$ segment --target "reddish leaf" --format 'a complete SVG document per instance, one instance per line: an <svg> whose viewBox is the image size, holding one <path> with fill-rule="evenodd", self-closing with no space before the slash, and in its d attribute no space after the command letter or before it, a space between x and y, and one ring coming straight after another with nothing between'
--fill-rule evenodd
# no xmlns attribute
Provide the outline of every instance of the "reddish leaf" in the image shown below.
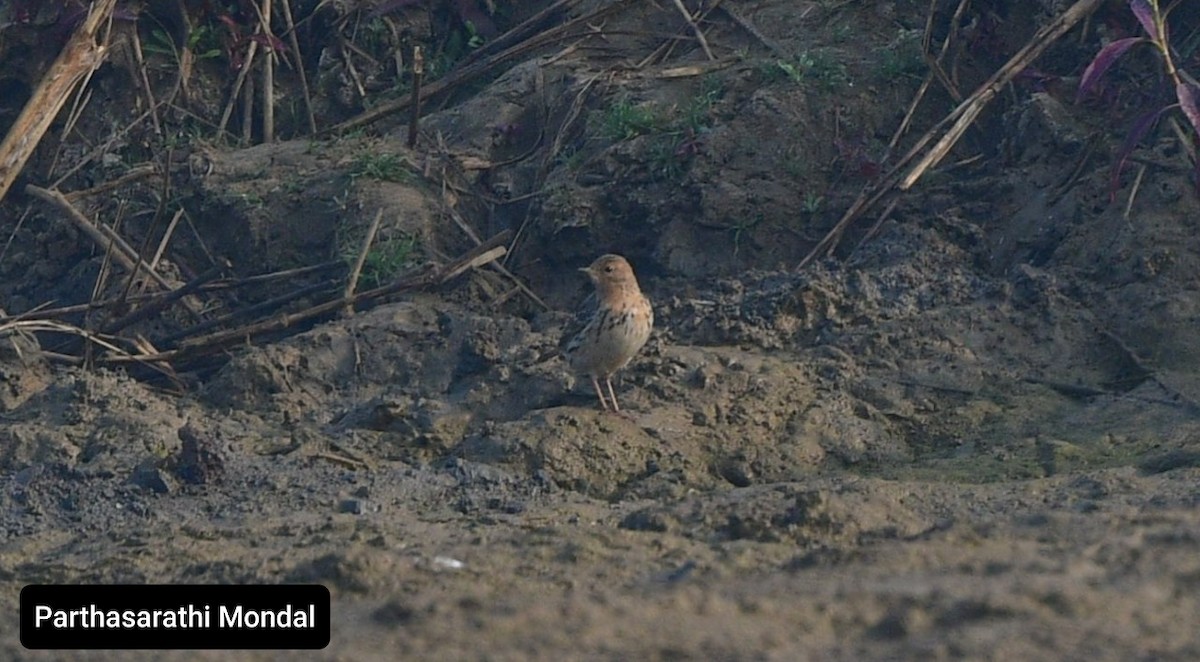
<svg viewBox="0 0 1200 662"><path fill-rule="evenodd" d="M1119 186L1119 179L1128 158L1140 142L1154 126L1163 113L1176 106L1172 104L1143 114L1136 119L1119 152L1117 160L1114 165L1110 183L1110 197L1115 197L1116 191Z"/></svg>
<svg viewBox="0 0 1200 662"><path fill-rule="evenodd" d="M287 50L287 46L278 37L272 36L268 36L260 33L252 36L250 39L257 42L261 45L277 52L283 52Z"/></svg>
<svg viewBox="0 0 1200 662"><path fill-rule="evenodd" d="M1102 48L1085 70L1081 78L1076 97L1077 102L1092 91L1098 81L1116 61L1122 55L1135 44L1146 40L1140 37L1130 37L1113 41Z"/></svg>
<svg viewBox="0 0 1200 662"><path fill-rule="evenodd" d="M1154 12L1148 0L1130 0L1130 6L1137 19L1150 38L1156 41L1160 40L1154 18Z"/></svg>
<svg viewBox="0 0 1200 662"><path fill-rule="evenodd" d="M1176 88L1177 98L1181 108L1187 117L1196 133L1200 135L1200 107L1197 96L1200 92L1200 88L1187 82L1180 82Z"/></svg>

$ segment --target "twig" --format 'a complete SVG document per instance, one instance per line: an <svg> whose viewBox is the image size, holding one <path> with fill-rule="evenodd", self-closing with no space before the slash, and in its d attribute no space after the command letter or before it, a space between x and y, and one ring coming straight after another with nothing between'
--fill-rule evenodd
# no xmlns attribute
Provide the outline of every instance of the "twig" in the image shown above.
<svg viewBox="0 0 1200 662"><path fill-rule="evenodd" d="M287 27L289 41L296 58L296 68L299 76L302 94L304 99L307 120L310 134L316 134L317 130L311 97L302 53L300 49L296 32L293 15L289 0L281 0Z"/></svg>
<svg viewBox="0 0 1200 662"><path fill-rule="evenodd" d="M16 315L0 317L0 325L23 319L52 319L65 317L94 310L113 307L120 303L133 304L152 302L167 297L172 297L178 290L171 290L130 297L123 302L115 298L54 308L46 308L49 302L40 305L31 310ZM288 279L344 266L341 259L324 263L238 279L215 280L203 283L198 290L205 292L234 289L269 282L273 280Z"/></svg>
<svg viewBox="0 0 1200 662"><path fill-rule="evenodd" d="M247 54L240 71L239 71L228 101L222 113L221 119L218 125L216 139L220 140L222 135L225 134L229 119L252 65L257 48L257 42L251 40L247 49Z"/></svg>
<svg viewBox="0 0 1200 662"><path fill-rule="evenodd" d="M772 39L768 38L749 21L732 8L727 5L721 4L719 9L744 30L769 49L775 57L786 60L790 57L786 50L782 48L779 44Z"/></svg>
<svg viewBox="0 0 1200 662"><path fill-rule="evenodd" d="M351 301L368 254L372 246L383 216L383 211L381 207L377 212L373 219L365 236L357 259L349 275L343 295L345 303L343 314L347 316L353 315L354 311Z"/></svg>
<svg viewBox="0 0 1200 662"><path fill-rule="evenodd" d="M905 115L888 144L888 154L892 152L908 129L919 106L937 74L931 68L924 78L913 98L910 102ZM970 0L961 0L951 20L951 31L943 41L939 53L932 63L940 64L944 59L953 40L957 36L962 14ZM936 13L938 0L930 0L925 28L922 38L922 51L923 57L928 58L934 27L934 17Z"/></svg>
<svg viewBox="0 0 1200 662"><path fill-rule="evenodd" d="M255 90L256 79L249 75L245 80L245 84L241 96L241 113L242 115L240 124L241 132L241 145L252 145L254 118Z"/></svg>
<svg viewBox="0 0 1200 662"><path fill-rule="evenodd" d="M265 51L263 62L262 96L263 102L263 143L274 143L274 48L268 46ZM273 36L271 30L272 0L262 0L262 7L260 15L260 29L269 44L273 43Z"/></svg>
<svg viewBox="0 0 1200 662"><path fill-rule="evenodd" d="M77 84L92 73L104 60L108 51L107 38L97 42L101 26L109 23L116 0L98 0L93 6L42 79L0 145L0 200L4 197L19 173Z"/></svg>
<svg viewBox="0 0 1200 662"><path fill-rule="evenodd" d="M222 270L218 267L213 267L185 285L156 298L139 308L122 317L112 321L103 327L102 333L111 335L132 324L149 317L166 308L173 303L199 290L201 286L217 277Z"/></svg>
<svg viewBox="0 0 1200 662"><path fill-rule="evenodd" d="M154 175L158 171L153 164L143 164L132 168L123 175L113 180L108 181L88 189L79 190L64 194L67 199L73 201L81 198L108 192L134 182Z"/></svg>
<svg viewBox="0 0 1200 662"><path fill-rule="evenodd" d="M490 266L514 283L525 294L533 301L545 310L551 309L538 295L531 290L514 274L510 271L500 262L493 262ZM449 204L445 190L443 190L442 198L447 212L455 223L472 241L481 246L483 245L476 233L470 227L455 208ZM505 232L506 237L511 232Z"/></svg>
<svg viewBox="0 0 1200 662"><path fill-rule="evenodd" d="M573 36L572 31L622 9L634 0L614 0L587 14L574 18L560 25L537 33L525 40L486 59L461 66L441 79L425 85L421 97L422 102L476 78L499 64L535 49ZM409 107L412 99L405 98L380 104L356 117L326 129L324 133L341 133L370 123Z"/></svg>
<svg viewBox="0 0 1200 662"><path fill-rule="evenodd" d="M163 254L176 228L179 221L183 215L183 210L179 208L174 215L162 237L152 259L149 264L151 269L156 269Z"/></svg>
<svg viewBox="0 0 1200 662"><path fill-rule="evenodd" d="M137 78L146 97L149 109L155 109L159 106L156 100L146 72L146 64L144 58L141 41L138 32L135 28L132 32L132 50ZM161 124L158 117L157 112L151 112L151 119L155 134L161 136L162 134Z"/></svg>
<svg viewBox="0 0 1200 662"><path fill-rule="evenodd" d="M343 299L337 298L295 313L280 315L236 329L220 331L204 336L189 338L181 342L177 348L160 352L154 355L143 355L131 357L103 357L103 363L126 363L130 361L171 361L194 357L261 334L282 330L303 322L332 313L343 305ZM352 303L376 300L403 291L440 285L463 272L462 265L469 263L478 269L482 255L494 260L503 254L503 245L509 239L510 231L504 231L444 267L428 264L410 271L408 276L388 285L355 294L352 298Z"/></svg>
<svg viewBox="0 0 1200 662"><path fill-rule="evenodd" d="M713 54L704 35L697 22L697 18L703 13L708 13L702 11L693 16L682 3L682 0L674 0L674 4L683 16L691 28L707 57L711 61L716 59Z"/></svg>
<svg viewBox="0 0 1200 662"><path fill-rule="evenodd" d="M971 120L981 111L984 104L993 97L1001 86L1010 80L1055 39L1066 31L1083 16L1094 10L1101 0L1078 0L1076 4L1039 31L1035 37L987 81L966 101L928 130L905 155L901 157L889 171L875 182L868 184L831 230L797 265L802 269L823 253L829 256L836 247L843 233L860 214L896 187L906 191L926 169L935 165L972 122L962 120L972 108ZM958 121L935 148L901 181L901 172L933 139L942 129Z"/></svg>
<svg viewBox="0 0 1200 662"><path fill-rule="evenodd" d="M875 235L894 209L898 202L898 199L892 199L884 210L879 216L877 220L863 237L853 251L861 250L864 245Z"/></svg>
<svg viewBox="0 0 1200 662"><path fill-rule="evenodd" d="M48 188L57 189L73 174L103 155L112 153L112 146L134 128L141 126L145 119L152 113L152 109L144 112L121 129L110 135L106 141L91 151L51 183Z"/></svg>
<svg viewBox="0 0 1200 662"><path fill-rule="evenodd" d="M544 182L552 162L560 153L571 125L580 117L590 90L600 77L600 73L592 75L584 82L575 96L568 110L559 126L551 147L538 170L532 188L540 188ZM532 218L532 209L527 207L524 217L513 238L505 262L515 253L518 244ZM544 112L545 116L551 115L547 107ZM539 126L544 128L545 122L540 122ZM539 136L539 145L541 140Z"/></svg>
<svg viewBox="0 0 1200 662"><path fill-rule="evenodd" d="M1139 191L1147 166L1143 164L1140 166L1133 185L1128 197L1127 204L1124 211L1123 219L1128 221L1131 213L1132 207Z"/></svg>
<svg viewBox="0 0 1200 662"><path fill-rule="evenodd" d="M414 148L417 140L420 115L421 86L424 72L424 57L420 45L414 46L413 53L412 76L412 86L410 102L410 117L408 130L407 145L410 149Z"/></svg>
<svg viewBox="0 0 1200 662"><path fill-rule="evenodd" d="M899 183L900 190L908 190L928 169L937 165L945 156L991 100L999 93L1000 89L1021 72L1048 47L1080 20L1095 10L1103 0L1078 0L1075 4L1038 31L1026 46L1019 51L964 102L950 114L957 119L951 128Z"/></svg>
<svg viewBox="0 0 1200 662"><path fill-rule="evenodd" d="M134 273L146 266L140 259L136 259L136 254L130 246L112 230L102 225L94 224L80 212L59 192L46 189L30 184L25 186L25 191L33 196L55 205L86 235L98 246L107 249L110 245L114 247L113 257L127 272ZM152 271L147 272L166 289L172 289L162 278Z"/></svg>
<svg viewBox="0 0 1200 662"><path fill-rule="evenodd" d="M300 288L258 303L200 323L188 328L170 334L158 339L161 344L170 344L177 340L190 337L203 331L221 326L240 319L251 318L264 311L275 310L290 302L315 293L331 289L336 285L333 281L324 281ZM182 340L179 345L187 344L189 340ZM340 303L342 299L334 299L334 301Z"/></svg>

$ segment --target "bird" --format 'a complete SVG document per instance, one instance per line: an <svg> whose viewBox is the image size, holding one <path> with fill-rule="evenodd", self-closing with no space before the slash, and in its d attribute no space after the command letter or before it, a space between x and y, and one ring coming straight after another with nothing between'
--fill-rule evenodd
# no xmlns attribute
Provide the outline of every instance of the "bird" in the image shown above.
<svg viewBox="0 0 1200 662"><path fill-rule="evenodd" d="M624 257L614 254L605 254L594 260L588 267L580 269L590 277L595 289L579 309L573 322L565 327L559 349L573 372L589 377L604 410L620 411L611 381L613 374L625 367L642 348L650 337L654 322L652 306L640 289L632 267ZM609 390L607 399L600 385L602 379Z"/></svg>

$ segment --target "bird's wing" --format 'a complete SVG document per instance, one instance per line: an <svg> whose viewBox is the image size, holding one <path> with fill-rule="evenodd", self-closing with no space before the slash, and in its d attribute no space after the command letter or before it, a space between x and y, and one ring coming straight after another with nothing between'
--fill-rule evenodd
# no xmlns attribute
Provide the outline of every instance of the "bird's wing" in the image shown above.
<svg viewBox="0 0 1200 662"><path fill-rule="evenodd" d="M583 331L591 320L596 316L599 306L597 294L593 291L580 306L574 319L564 326L558 347L560 354L568 354L569 346Z"/></svg>

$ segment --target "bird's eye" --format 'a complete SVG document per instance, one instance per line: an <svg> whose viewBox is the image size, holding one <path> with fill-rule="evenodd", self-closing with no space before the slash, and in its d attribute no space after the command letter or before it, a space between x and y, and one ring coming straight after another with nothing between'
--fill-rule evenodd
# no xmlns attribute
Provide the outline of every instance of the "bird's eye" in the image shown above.
<svg viewBox="0 0 1200 662"><path fill-rule="evenodd" d="M605 267L605 272L607 273L611 273L614 271L614 267L611 265L609 265Z"/></svg>

